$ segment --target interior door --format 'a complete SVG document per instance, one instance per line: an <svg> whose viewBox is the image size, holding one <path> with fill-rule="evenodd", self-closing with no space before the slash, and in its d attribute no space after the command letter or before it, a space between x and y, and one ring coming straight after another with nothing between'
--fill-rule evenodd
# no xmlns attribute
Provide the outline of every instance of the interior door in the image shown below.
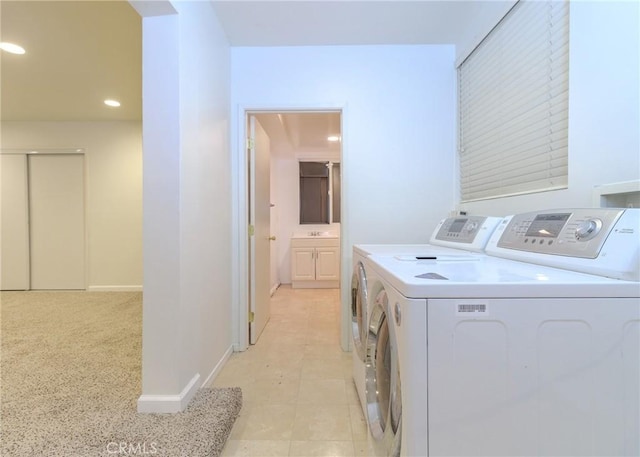
<svg viewBox="0 0 640 457"><path fill-rule="evenodd" d="M250 317L249 331L251 344L255 344L263 330L270 316L270 153L270 140L263 128L254 116L249 116L249 130L250 134L249 149L250 176L249 193L250 206L249 222L253 229L253 233L250 237Z"/></svg>
<svg viewBox="0 0 640 457"><path fill-rule="evenodd" d="M29 155L29 185L31 289L85 289L84 180L84 159L82 155L68 154L70 155Z"/></svg>
<svg viewBox="0 0 640 457"><path fill-rule="evenodd" d="M1 243L0 256L0 290L29 290L29 240L28 217L28 185L27 156L23 154L15 155L0 155L0 195L1 199L0 234Z"/></svg>

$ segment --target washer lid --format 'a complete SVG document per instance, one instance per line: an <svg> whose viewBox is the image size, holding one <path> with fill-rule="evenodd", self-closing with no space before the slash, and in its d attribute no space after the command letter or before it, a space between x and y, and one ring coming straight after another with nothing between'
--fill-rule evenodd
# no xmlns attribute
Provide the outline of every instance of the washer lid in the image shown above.
<svg viewBox="0 0 640 457"><path fill-rule="evenodd" d="M371 267L403 295L408 298L427 298L534 297L640 297L640 282L616 280L599 276L486 256L470 260L451 261L427 260L407 261L388 256L379 256L373 255L369 258Z"/></svg>
<svg viewBox="0 0 640 457"><path fill-rule="evenodd" d="M458 249L447 247L437 246L429 244L361 244L352 246L354 255L358 255L365 257L373 254L380 255L432 255L436 253L458 255L469 255L468 251L462 249L462 246Z"/></svg>

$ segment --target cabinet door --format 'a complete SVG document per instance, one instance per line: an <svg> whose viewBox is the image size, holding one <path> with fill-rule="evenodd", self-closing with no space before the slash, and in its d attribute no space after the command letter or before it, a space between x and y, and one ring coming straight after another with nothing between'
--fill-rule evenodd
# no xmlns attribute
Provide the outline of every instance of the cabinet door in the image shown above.
<svg viewBox="0 0 640 457"><path fill-rule="evenodd" d="M339 280L339 248L333 248L316 248L316 280Z"/></svg>
<svg viewBox="0 0 640 457"><path fill-rule="evenodd" d="M292 248L292 281L302 281L315 280L315 261L314 248Z"/></svg>

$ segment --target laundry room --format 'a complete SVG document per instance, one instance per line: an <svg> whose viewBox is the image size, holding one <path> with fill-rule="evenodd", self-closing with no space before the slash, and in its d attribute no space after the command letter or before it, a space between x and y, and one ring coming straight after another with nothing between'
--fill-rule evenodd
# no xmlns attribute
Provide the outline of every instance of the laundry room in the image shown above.
<svg viewBox="0 0 640 457"><path fill-rule="evenodd" d="M601 207L636 208L640 205L640 81L639 8L636 1L565 1L566 7L562 81L550 91L567 95L563 102L549 102L551 142L543 164L524 156L511 165L489 153L476 162L466 156L467 104L484 107L502 98L498 95L460 100L469 83L500 69L481 67L466 80L463 73L473 54L511 10L533 0L482 2L235 2L231 1L191 2L161 0L125 2L136 15L139 74L139 117L123 120L11 115L8 104L10 66L34 55L3 57L2 155L23 156L24 188L40 155L81 155L84 205L82 290L140 292L141 379L136 391L138 412L182 412L201 388L242 386L246 401L226 455L264 451L267 440L278 447L277 455L304 455L316 441L323 456L338 442L337 455L367 454L368 424L362 406L366 404L366 373L361 374L362 393L353 382L351 371L355 352L353 303L354 245L424 245L447 217L463 217L443 231L469 233L489 227L491 220L471 220L475 216L503 218L516 214L535 214L552 231L556 217L568 222L573 216L540 210ZM254 221L249 117L256 116L268 133L272 153L269 211L272 224L260 238L267 250L271 247L267 306L258 307L254 289L256 225ZM285 153L279 136L261 116L282 116L293 113L334 114L326 136L339 136L325 151L302 147ZM299 289L289 286L294 281L291 240L297 236L322 243L336 240L337 274L319 289L307 278ZM322 221L300 222L300 163L317 163L330 170L332 200ZM575 224L584 238L614 228L616 221L631 219L607 213L602 226L586 215ZM535 96L525 83L504 97L514 103ZM313 435L315 428L335 426L314 416L335 417L342 430ZM2 41L20 38L6 35L9 8L3 5ZM468 296L464 305L477 313L485 303ZM272 417L283 417L277 433L267 435ZM3 218L3 270L8 271L5 256L7 218ZM510 264L500 261L486 263L495 272ZM440 271L415 271L416 275L444 274ZM294 330L293 318L306 319ZM401 301L412 297L389 294ZM324 406L328 415L314 413Z"/></svg>
<svg viewBox="0 0 640 457"><path fill-rule="evenodd" d="M452 211L464 211L470 214L501 215L547 207L592 207L595 186L631 182L632 200L640 166L638 131L637 127L638 109L631 101L638 97L635 83L638 79L634 15L624 13L629 4L571 3L570 25L569 82L571 95L568 100L566 185L538 192L461 203L456 148L456 66L481 31L468 32L467 41L457 46L440 45L342 47L232 47L232 80L233 118L242 118L239 108L309 107L343 109L342 171L344 216L342 225L343 265L350 265L348 245L363 243L414 243L423 240L440 219ZM343 283L348 283L349 269L343 268ZM343 346L348 344L347 335L343 335ZM343 288L343 301L347 301L347 293ZM231 139L240 137L235 129ZM262 68L260 72L251 72L254 67Z"/></svg>
<svg viewBox="0 0 640 457"><path fill-rule="evenodd" d="M342 147L343 211L341 227L342 267L341 345L352 348L355 386L356 408L364 413L370 440L364 455L427 455L425 409L418 411L425 397L409 392L425 392L421 345L416 343L427 336L417 328L427 318L407 304L384 318L379 276L368 277L365 293L355 287L357 260L349 246L409 244L425 243L443 217L452 214L503 216L548 208L605 206L638 207L639 171L638 108L627 102L627 95L636 100L638 91L630 86L638 80L637 51L637 20L625 15L623 3L609 9L603 3L571 4L568 54L564 73L571 96L565 101L565 116L551 128L566 132L551 146L564 145L566 155L563 164L554 157L548 159L565 177L556 181L553 169L538 192L523 189L501 190L490 198L474 198L461 194L459 142L459 106L456 102L461 84L455 69L464 61L474 33L470 33L468 43L456 46L432 45L356 47L239 47L232 50L232 99L236 100L234 116L240 131L246 109L339 109L342 113ZM505 426L504 420L473 430L474 421L461 413L458 418L469 423L468 441L457 443L454 430L442 443L433 442L436 455L472 455L474 441L485 455L517 455L529 452L530 436L518 429L513 440L501 440L496 430ZM411 356L399 356L399 369L392 358L385 359L384 343L376 350L371 347L392 338L392 330L385 334L381 321L407 324L416 332L404 341ZM258 408L248 411L233 437L234 445L263 436L245 426L258 423L266 410ZM539 444L551 452L590 453L591 447L564 445L551 426ZM395 427L393 400L406 396L410 411L403 411L404 439ZM451 236L496 228L494 224L469 221L458 227L451 225ZM373 352L383 354L378 366L391 367L391 375L386 379L379 370L372 374L365 354ZM360 313L368 319L360 338L365 361L358 362L356 321ZM625 337L625 361L633 366L635 329ZM629 285L625 323L633 327L634 301L633 283ZM355 450L363 432L357 413L350 409ZM549 423L573 436L577 429L566 429L563 421L553 422L551 416L575 413L549 409ZM468 296L461 309L483 309L486 303ZM565 330L559 327L549 328L547 344L552 344ZM536 165L524 159L522 176L535 176ZM551 359L545 376L566 376ZM475 337L492 341L497 335L467 335L470 349ZM633 453L638 441L616 437ZM605 170L602 164L604 149L615 163ZM544 391L544 402L554 403L553 386ZM483 412L501 407L488 403L472 407ZM318 423L317 427L336 440L344 438ZM442 386L456 379L452 371L445 373ZM620 427L627 433L637 424L632 420ZM619 411L631 418L635 410L620 406ZM482 385L491 385L492 375L483 373ZM388 408L390 416L374 416L378 409ZM417 253L428 263L434 251ZM469 265L470 271L481 268L474 257ZM429 271L417 268L411 274L428 276ZM379 339L371 338L372 329L380 328ZM585 355L577 353L564 356L584 360ZM308 435L298 434L296 419L292 434L300 438ZM335 400L326 403L340 402L343 394L335 393ZM633 385L633 376L624 380L626 386ZM569 384L558 387L563 392L572 388ZM487 442L502 443L503 447L493 447ZM510 264L498 263L499 272ZM380 393L390 388L389 398ZM402 383L393 374L398 369ZM298 398L303 404L314 400ZM625 223L634 226L633 217Z"/></svg>

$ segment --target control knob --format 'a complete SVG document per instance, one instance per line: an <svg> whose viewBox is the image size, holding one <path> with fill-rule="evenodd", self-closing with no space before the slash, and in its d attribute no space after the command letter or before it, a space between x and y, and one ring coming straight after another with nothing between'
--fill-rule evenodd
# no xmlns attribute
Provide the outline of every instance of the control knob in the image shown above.
<svg viewBox="0 0 640 457"><path fill-rule="evenodd" d="M602 221L598 219L590 219L580 223L576 229L575 236L578 241L585 241L590 239L594 237L598 234L602 227Z"/></svg>
<svg viewBox="0 0 640 457"><path fill-rule="evenodd" d="M476 221L470 221L465 228L465 231L469 233L473 233L474 232L478 229L479 225L480 224Z"/></svg>

